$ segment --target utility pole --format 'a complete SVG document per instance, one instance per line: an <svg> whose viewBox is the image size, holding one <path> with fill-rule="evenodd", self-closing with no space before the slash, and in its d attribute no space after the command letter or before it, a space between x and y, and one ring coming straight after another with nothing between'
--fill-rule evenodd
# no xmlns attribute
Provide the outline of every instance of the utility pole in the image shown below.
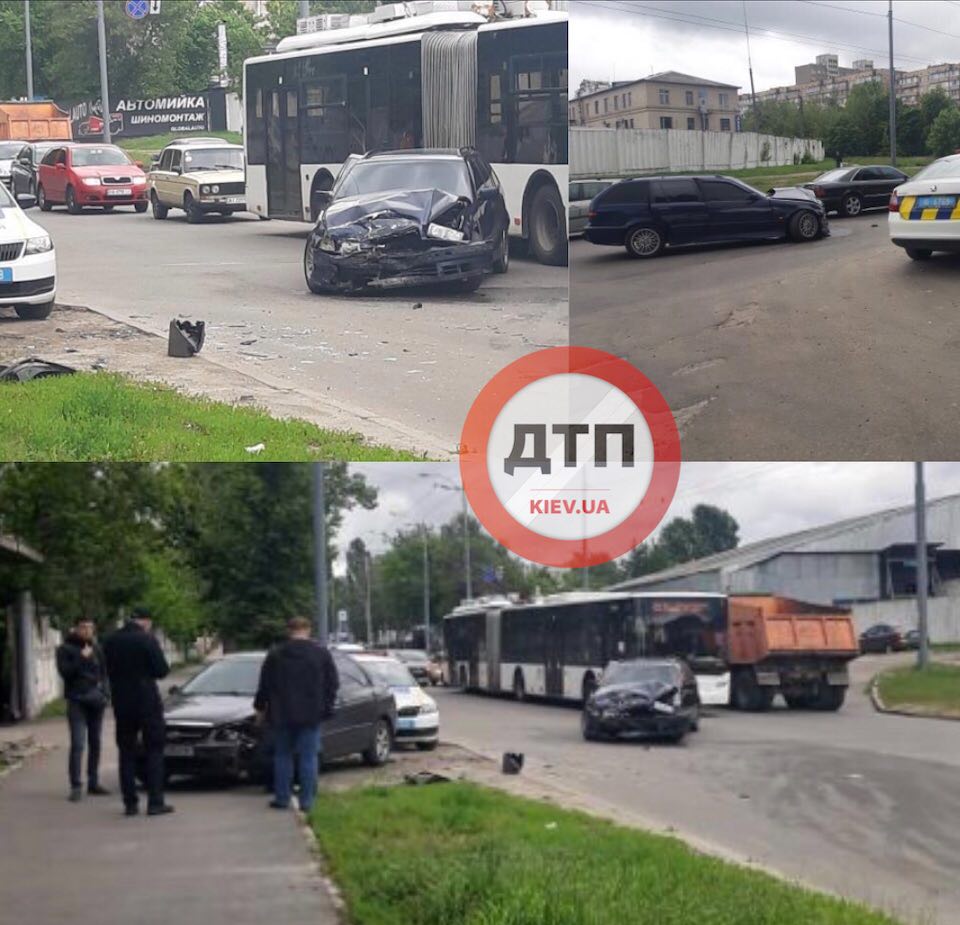
<svg viewBox="0 0 960 925"><path fill-rule="evenodd" d="M430 585L429 566L428 537L426 524L422 522L421 527L423 543L423 614L425 633L425 648L429 653L430 645Z"/></svg>
<svg viewBox="0 0 960 925"><path fill-rule="evenodd" d="M325 478L324 463L313 463L313 508L315 587L316 608L315 621L315 635L321 644L326 645L329 633L328 620L327 554L325 514Z"/></svg>
<svg viewBox="0 0 960 925"><path fill-rule="evenodd" d="M371 612L371 557L369 552L365 547L364 552L365 582L365 617L367 641L368 645L373 645L372 617Z"/></svg>
<svg viewBox="0 0 960 925"><path fill-rule="evenodd" d="M917 602L919 643L917 661L917 667L922 669L927 666L929 659L927 631L928 564L927 551L925 513L925 492L923 462L915 462L916 550Z"/></svg>
<svg viewBox="0 0 960 925"><path fill-rule="evenodd" d="M27 95L28 101L32 101L34 96L33 78L31 24L30 15L30 0L25 0L25 27L26 49L26 73Z"/></svg>
<svg viewBox="0 0 960 925"><path fill-rule="evenodd" d="M757 108L752 65L749 30L747 16L746 0L742 0L747 49L748 55L748 67L751 91L751 106L753 111L756 130L760 130L759 118Z"/></svg>
<svg viewBox="0 0 960 925"><path fill-rule="evenodd" d="M893 21L893 0L889 0L888 13L889 57L889 123L890 145L890 165L897 166L897 145L896 140L897 136L896 119L896 77L894 68Z"/></svg>
<svg viewBox="0 0 960 925"><path fill-rule="evenodd" d="M101 96L102 119L103 127L102 134L104 144L111 143L109 97L107 71L105 25L104 20L104 7L103 0L97 0L97 18Z"/></svg>
<svg viewBox="0 0 960 925"><path fill-rule="evenodd" d="M464 550L465 572L465 585L466 599L470 601L473 597L472 588L472 578L470 536L470 531L469 512L465 487L461 485L464 527Z"/></svg>
<svg viewBox="0 0 960 925"><path fill-rule="evenodd" d="M302 18L308 17L310 14L310 5L309 0L299 0L299 17Z"/></svg>

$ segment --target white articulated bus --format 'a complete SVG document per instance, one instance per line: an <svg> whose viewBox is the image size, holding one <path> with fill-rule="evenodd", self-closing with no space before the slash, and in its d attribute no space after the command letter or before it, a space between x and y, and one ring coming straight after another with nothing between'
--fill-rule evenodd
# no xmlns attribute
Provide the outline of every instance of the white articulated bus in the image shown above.
<svg viewBox="0 0 960 925"><path fill-rule="evenodd" d="M320 208L315 193L329 189L347 156L379 150L476 147L492 165L500 181L511 220L511 232L528 240L533 256L546 264L565 264L567 255L567 14L547 11L525 17L490 21L472 12L438 12L364 25L302 34L281 40L276 53L246 60L244 68L246 191L248 209L262 217L314 221Z"/></svg>
<svg viewBox="0 0 960 925"><path fill-rule="evenodd" d="M518 604L505 598L466 602L444 618L443 623L449 681L465 689L511 694L518 699L533 696L579 701L589 696L608 662L624 658L674 656L686 659L696 674L703 704L726 704L729 699L729 671L724 660L727 625L727 597L721 594L695 593L572 592L554 595L532 604Z"/></svg>

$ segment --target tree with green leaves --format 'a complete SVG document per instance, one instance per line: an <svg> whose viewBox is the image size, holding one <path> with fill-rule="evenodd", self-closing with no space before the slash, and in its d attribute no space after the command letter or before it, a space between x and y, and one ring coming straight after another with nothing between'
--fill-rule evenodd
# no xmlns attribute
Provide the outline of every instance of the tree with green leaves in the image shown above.
<svg viewBox="0 0 960 925"><path fill-rule="evenodd" d="M935 118L928 134L928 146L932 154L938 158L955 152L960 149L960 110L954 107L943 109Z"/></svg>

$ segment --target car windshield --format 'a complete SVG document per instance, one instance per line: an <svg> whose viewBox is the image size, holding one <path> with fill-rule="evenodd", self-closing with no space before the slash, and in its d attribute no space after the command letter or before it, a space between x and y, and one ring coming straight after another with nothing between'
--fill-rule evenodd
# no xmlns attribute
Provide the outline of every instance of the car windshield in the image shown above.
<svg viewBox="0 0 960 925"><path fill-rule="evenodd" d="M843 168L841 169L835 169L822 174L817 177L814 182L819 183L839 182L849 176L855 168Z"/></svg>
<svg viewBox="0 0 960 925"><path fill-rule="evenodd" d="M0 142L0 159L12 159L16 157L23 146L22 142Z"/></svg>
<svg viewBox="0 0 960 925"><path fill-rule="evenodd" d="M435 158L418 160L413 158L403 157L395 160L365 161L356 163L345 176L337 192L337 198L351 197L389 191L404 191L436 189L451 193L456 196L472 199L472 191L466 164L461 160Z"/></svg>
<svg viewBox="0 0 960 925"><path fill-rule="evenodd" d="M4 185L0 183L0 209L5 208L13 208L16 204L12 196Z"/></svg>
<svg viewBox="0 0 960 925"><path fill-rule="evenodd" d="M182 692L191 695L229 695L254 697L257 689L262 660L250 658L227 658L213 663L182 687Z"/></svg>
<svg viewBox="0 0 960 925"><path fill-rule="evenodd" d="M676 668L672 665L660 663L656 664L629 663L631 662L610 665L603 675L602 681L604 686L618 684L639 683L653 681L661 681L665 683L672 684L676 682Z"/></svg>
<svg viewBox="0 0 960 925"><path fill-rule="evenodd" d="M104 146L100 147L73 147L72 152L72 165L76 167L97 166L111 166L128 165L132 163L126 154L118 148L111 146Z"/></svg>
<svg viewBox="0 0 960 925"><path fill-rule="evenodd" d="M372 661L363 660L359 662L376 683L382 684L390 688L406 688L417 687L417 683L406 666L399 661L394 660Z"/></svg>
<svg viewBox="0 0 960 925"><path fill-rule="evenodd" d="M243 150L232 148L205 148L203 149L189 149L185 151L183 156L184 172L223 169L244 169Z"/></svg>
<svg viewBox="0 0 960 925"><path fill-rule="evenodd" d="M910 179L914 181L941 178L955 178L960 179L960 157L948 157L934 162L921 170Z"/></svg>

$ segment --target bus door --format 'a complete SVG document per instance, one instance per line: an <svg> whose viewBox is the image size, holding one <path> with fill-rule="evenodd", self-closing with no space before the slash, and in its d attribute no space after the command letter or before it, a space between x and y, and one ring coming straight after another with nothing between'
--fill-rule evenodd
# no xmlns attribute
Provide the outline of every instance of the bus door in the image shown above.
<svg viewBox="0 0 960 925"><path fill-rule="evenodd" d="M549 697L562 697L564 693L564 629L562 612L553 611L546 617L544 630L545 672L545 694Z"/></svg>
<svg viewBox="0 0 960 925"><path fill-rule="evenodd" d="M287 216L298 219L303 217L300 177L300 143L298 118L299 110L299 93L295 87L280 85L266 92L267 102L265 109L266 133L266 171L268 211L271 216Z"/></svg>

